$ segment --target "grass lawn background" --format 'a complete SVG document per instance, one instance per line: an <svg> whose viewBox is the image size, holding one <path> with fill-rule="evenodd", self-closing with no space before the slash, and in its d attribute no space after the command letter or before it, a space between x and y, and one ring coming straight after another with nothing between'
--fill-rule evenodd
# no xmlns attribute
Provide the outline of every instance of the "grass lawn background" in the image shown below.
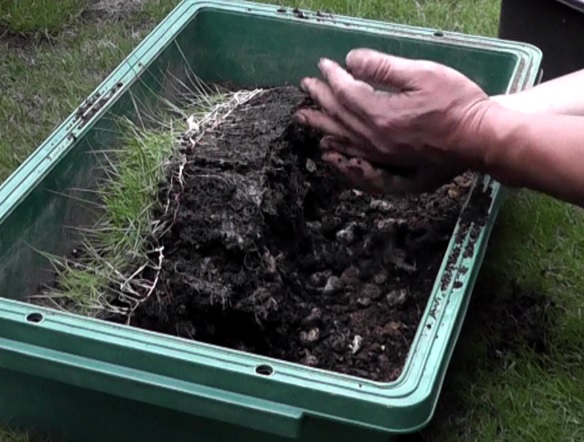
<svg viewBox="0 0 584 442"><path fill-rule="evenodd" d="M580 210L530 192L519 192L511 196L500 215L445 385L434 421L420 438L430 441L584 441L584 383L582 310L584 306L584 219ZM0 0L0 151L0 180L4 180L107 75L177 2L173 0L152 1ZM278 4L313 9L324 9L337 13L495 37L498 24L500 0L306 0ZM27 434L0 430L0 441L32 441ZM45 12L59 4L65 8L61 14ZM14 33L34 34L26 39Z"/></svg>

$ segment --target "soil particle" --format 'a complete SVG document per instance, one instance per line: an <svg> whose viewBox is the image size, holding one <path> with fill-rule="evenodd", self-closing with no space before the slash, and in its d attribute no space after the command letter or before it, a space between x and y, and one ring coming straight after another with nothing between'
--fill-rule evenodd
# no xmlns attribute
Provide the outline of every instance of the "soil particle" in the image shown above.
<svg viewBox="0 0 584 442"><path fill-rule="evenodd" d="M294 15L298 18L303 19L308 19L308 18L305 13L298 8L295 8L293 11Z"/></svg>
<svg viewBox="0 0 584 442"><path fill-rule="evenodd" d="M329 18L333 19L334 18L333 14L329 13L326 13L321 11L317 11L316 14L317 17L324 18Z"/></svg>
<svg viewBox="0 0 584 442"><path fill-rule="evenodd" d="M407 294L407 289L403 288L401 289L392 290L386 297L386 299L388 303L391 307L394 307L402 305L406 302Z"/></svg>
<svg viewBox="0 0 584 442"><path fill-rule="evenodd" d="M77 129L81 129L93 116L99 112L116 93L120 89L124 86L122 82L118 82L106 93L102 95L101 92L97 92L80 105L75 114L77 119L81 121Z"/></svg>
<svg viewBox="0 0 584 442"><path fill-rule="evenodd" d="M294 124L292 116L297 107L308 103L297 88L277 88L264 93L236 111L214 131L205 135L196 147L186 153L182 183L170 179L159 189L162 201L177 201L167 217L156 215L172 225L157 243L164 246L165 258L156 292L134 315L132 325L342 373L388 382L398 378L426 305L454 227L467 196L472 175L449 184L430 194L401 198L368 195L351 189L344 180L331 172L320 159L319 136Z"/></svg>

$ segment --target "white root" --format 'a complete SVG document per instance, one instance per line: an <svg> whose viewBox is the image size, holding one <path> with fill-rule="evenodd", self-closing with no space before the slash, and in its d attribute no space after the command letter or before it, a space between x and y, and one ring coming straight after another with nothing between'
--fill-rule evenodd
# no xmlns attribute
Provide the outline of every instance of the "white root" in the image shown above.
<svg viewBox="0 0 584 442"><path fill-rule="evenodd" d="M164 257L163 250L164 252L164 247L160 247L155 250L158 252L158 260L157 264L152 268L156 271L154 279L150 285L146 294L132 306L128 314L126 323L129 324L131 320L133 314L139 306L148 300L154 291L158 283Z"/></svg>
<svg viewBox="0 0 584 442"><path fill-rule="evenodd" d="M231 95L229 99L215 106L203 116L199 118L194 114L187 118L187 130L183 139L187 138L189 142L188 148L194 149L198 142L210 131L214 131L233 111L263 93L263 88L250 91L239 91ZM164 258L162 246L154 251L159 252L157 264L143 264L120 284L120 291L124 292L124 295L131 305L127 310L127 323L129 323L134 312L142 304L152 295L158 283ZM171 222L162 229L161 236L168 232L175 222L178 212L180 197L185 190L184 171L187 164L187 157L181 153L177 173L172 176L164 211L165 217L174 205L174 212ZM149 265L155 270L155 278L150 282L138 278ZM181 190L171 197L171 190L177 181ZM147 290L146 295L140 296L134 287L139 287L143 290Z"/></svg>
<svg viewBox="0 0 584 442"><path fill-rule="evenodd" d="M350 350L351 350L352 354L354 354L358 353L362 346L363 338L359 335L355 335L355 336L352 342L349 346Z"/></svg>
<svg viewBox="0 0 584 442"><path fill-rule="evenodd" d="M158 285L164 259L164 247L159 247L147 253L158 253L152 261L144 262L126 272L122 271L106 259L101 259L94 249L89 250L102 263L94 268L84 267L88 272L92 272L106 279L110 288L109 294L97 292L88 297L80 307L93 317L109 314L124 316L128 325L133 315L139 307L151 297ZM186 119L186 130L181 138L187 142L187 149L194 149L203 137L210 132L216 131L223 122L236 110L264 92L263 88L249 91L241 91L227 95L224 101L214 106L207 112L202 112L201 105L195 104L195 112ZM188 163L186 154L176 149L172 163L178 167L170 178L170 184L164 204L164 220L174 211L174 213L169 222L153 221L151 233L158 239L170 229L176 220L180 199L186 188L185 177L185 170ZM33 297L39 299L44 299L60 309L65 309L60 300L65 294L49 293ZM110 294L114 294L117 300L121 301L125 306L112 306ZM153 277L146 279L143 274L148 268L153 270ZM117 171L114 163L110 162L110 166L114 172L112 176L116 175ZM274 271L279 257L272 257Z"/></svg>

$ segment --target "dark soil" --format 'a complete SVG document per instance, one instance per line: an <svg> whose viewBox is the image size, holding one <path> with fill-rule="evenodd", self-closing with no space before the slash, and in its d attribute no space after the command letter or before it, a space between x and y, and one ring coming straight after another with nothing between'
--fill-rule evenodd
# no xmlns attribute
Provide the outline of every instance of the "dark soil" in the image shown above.
<svg viewBox="0 0 584 442"><path fill-rule="evenodd" d="M177 201L164 219L171 227L160 240L165 258L156 292L133 316L132 325L183 337L379 381L394 381L400 374L456 222L473 180L464 175L434 193L403 199L370 196L351 189L319 160L318 137L293 123L292 113L306 99L296 88L281 88L265 93L234 113L213 133L207 133L198 145L187 153L182 182L176 178L178 166L160 192L161 201Z"/></svg>
<svg viewBox="0 0 584 442"><path fill-rule="evenodd" d="M549 296L536 291L523 289L513 284L511 297L503 303L501 315L500 331L489 342L489 354L494 358L499 359L527 347L536 354L547 354L550 350L549 331L554 326L552 312L556 305Z"/></svg>

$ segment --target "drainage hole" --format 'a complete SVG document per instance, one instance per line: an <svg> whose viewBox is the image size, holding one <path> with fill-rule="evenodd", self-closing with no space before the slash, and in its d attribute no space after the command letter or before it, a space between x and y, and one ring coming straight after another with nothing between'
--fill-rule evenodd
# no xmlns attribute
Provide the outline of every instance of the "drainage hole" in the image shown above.
<svg viewBox="0 0 584 442"><path fill-rule="evenodd" d="M36 323L40 323L44 318L42 314L37 312L33 313L31 313L26 316L26 320L30 322Z"/></svg>
<svg viewBox="0 0 584 442"><path fill-rule="evenodd" d="M269 365L260 365L256 367L256 372L257 374L265 376L269 376L273 374L273 368Z"/></svg>
<svg viewBox="0 0 584 442"><path fill-rule="evenodd" d="M434 31L434 36L437 37L443 37L444 35L444 33L440 31L436 31L435 33Z"/></svg>

